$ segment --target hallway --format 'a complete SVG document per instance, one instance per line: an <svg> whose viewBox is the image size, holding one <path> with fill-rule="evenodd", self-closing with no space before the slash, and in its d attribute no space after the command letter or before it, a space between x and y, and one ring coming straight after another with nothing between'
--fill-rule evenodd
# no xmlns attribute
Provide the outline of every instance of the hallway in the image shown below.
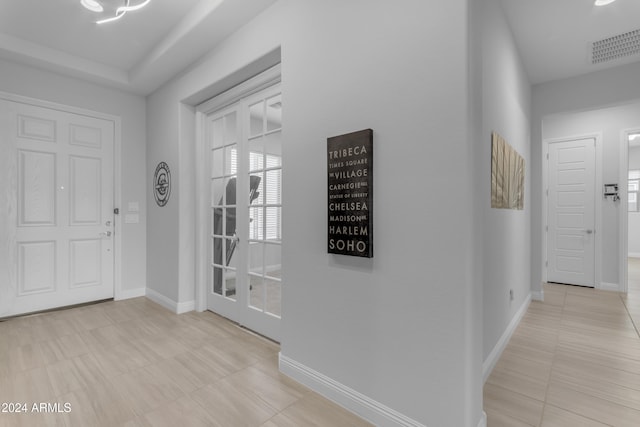
<svg viewBox="0 0 640 427"><path fill-rule="evenodd" d="M640 259L629 259L629 292L627 296L616 293L572 286L546 284L544 288L545 302L533 301L484 387L484 409L487 414L489 427L509 427L532 426L557 427L636 426L640 424L640 341L637 328L640 324Z"/></svg>

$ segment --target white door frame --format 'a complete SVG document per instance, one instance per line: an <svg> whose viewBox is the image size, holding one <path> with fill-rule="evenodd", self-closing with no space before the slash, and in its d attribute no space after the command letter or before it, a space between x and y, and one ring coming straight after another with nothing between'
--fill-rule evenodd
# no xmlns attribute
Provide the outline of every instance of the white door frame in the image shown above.
<svg viewBox="0 0 640 427"><path fill-rule="evenodd" d="M640 127L621 130L619 175L619 190L620 200L619 211L619 227L618 231L619 241L619 271L618 275L620 280L619 291L624 293L628 293L628 187L627 183L628 179L628 138L629 134L640 132Z"/></svg>
<svg viewBox="0 0 640 427"><path fill-rule="evenodd" d="M114 169L113 173L114 179L114 208L121 207L121 118L119 117L91 110L52 102L9 93L0 91L0 99L69 113L87 116L105 120L112 121L114 125ZM120 233L122 229L122 215L114 215L114 231L113 236L114 242L114 299L116 300L128 298L128 296L122 289L122 278L121 263L122 251Z"/></svg>
<svg viewBox="0 0 640 427"><path fill-rule="evenodd" d="M209 209L210 189L208 185L208 153L206 135L206 119L209 114L228 106L245 97L281 82L281 66L279 64L201 104L196 107L196 161L195 170L196 178L195 182L196 196L196 276L195 303L195 310L201 312L207 310L207 269L209 264L207 258L207 247L209 238L207 234L209 217Z"/></svg>
<svg viewBox="0 0 640 427"><path fill-rule="evenodd" d="M549 145L553 143L567 142L580 139L595 138L595 144L595 216L594 249L595 253L594 266L594 287L597 289L602 289L601 275L602 251L602 198L601 194L603 186L602 167L602 133L593 133L559 138L543 139L542 168L542 219L542 278L545 283L548 279L548 257L547 253L548 237L548 168Z"/></svg>

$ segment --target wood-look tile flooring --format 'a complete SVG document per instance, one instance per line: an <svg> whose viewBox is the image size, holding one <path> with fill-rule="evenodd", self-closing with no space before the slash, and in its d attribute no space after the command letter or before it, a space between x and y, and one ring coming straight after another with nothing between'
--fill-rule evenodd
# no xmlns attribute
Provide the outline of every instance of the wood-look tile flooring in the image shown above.
<svg viewBox="0 0 640 427"><path fill-rule="evenodd" d="M110 426L142 427L147 426L214 426L231 427L366 426L370 425L338 406L282 375L278 370L278 345L248 332L211 312L176 315L144 298L103 303L0 322L0 403L27 403L27 413L0 413L0 427L11 426ZM32 412L34 403L50 403L49 412ZM70 405L70 412L65 412L65 405Z"/></svg>
<svg viewBox="0 0 640 427"><path fill-rule="evenodd" d="M629 290L628 295L572 286L545 284L544 289L544 302L533 301L484 387L484 409L487 414L489 427L503 427L537 426L552 427L640 426L640 339L637 328L640 328L640 259L629 259Z"/></svg>

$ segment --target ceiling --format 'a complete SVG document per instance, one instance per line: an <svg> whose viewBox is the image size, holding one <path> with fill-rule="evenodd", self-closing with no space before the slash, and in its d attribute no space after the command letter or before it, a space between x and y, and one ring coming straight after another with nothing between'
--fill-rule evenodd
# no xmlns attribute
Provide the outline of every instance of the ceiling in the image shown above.
<svg viewBox="0 0 640 427"><path fill-rule="evenodd" d="M95 25L96 15L80 5L80 0L0 0L0 57L98 83L145 95L150 93L212 49L221 41L277 0L153 0L142 10L130 12L117 22ZM640 0L619 0L607 6L595 7L592 0L501 0L530 80L534 84L583 74L640 60L640 55L592 66L589 61L589 43L640 28ZM106 7L120 5L125 0L103 0ZM131 0L132 5L143 0Z"/></svg>
<svg viewBox="0 0 640 427"><path fill-rule="evenodd" d="M232 33L277 0L153 0L141 10L129 12L119 20L101 25L96 24L97 15L85 9L78 0L0 0L0 57L143 95L151 93L172 77L197 60ZM125 0L104 0L105 10L123 4ZM143 0L131 0L131 5L140 4Z"/></svg>
<svg viewBox="0 0 640 427"><path fill-rule="evenodd" d="M618 0L606 6L596 7L593 0L501 0L505 12L530 80L534 84L575 76L634 62L640 62L640 55L633 56L596 65L590 63L590 43L627 32L640 29L640 0Z"/></svg>

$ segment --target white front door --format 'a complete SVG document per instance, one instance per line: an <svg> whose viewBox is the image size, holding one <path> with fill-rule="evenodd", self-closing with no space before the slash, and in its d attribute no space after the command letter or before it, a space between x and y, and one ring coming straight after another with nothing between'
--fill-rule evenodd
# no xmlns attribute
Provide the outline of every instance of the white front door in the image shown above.
<svg viewBox="0 0 640 427"><path fill-rule="evenodd" d="M208 308L276 341L280 339L281 252L282 206L282 156L281 152L282 112L280 86L276 85L240 100L231 106L215 112L207 116L208 165L210 184L210 237L208 255L209 264L207 302Z"/></svg>
<svg viewBox="0 0 640 427"><path fill-rule="evenodd" d="M595 281L595 138L586 138L549 144L548 167L548 215L547 256L548 262L547 281L594 287Z"/></svg>
<svg viewBox="0 0 640 427"><path fill-rule="evenodd" d="M1 180L3 199L0 221L0 237L2 241L0 256L0 317L26 313L114 297L113 192L113 172L114 122L53 109L0 99L0 122Z"/></svg>

